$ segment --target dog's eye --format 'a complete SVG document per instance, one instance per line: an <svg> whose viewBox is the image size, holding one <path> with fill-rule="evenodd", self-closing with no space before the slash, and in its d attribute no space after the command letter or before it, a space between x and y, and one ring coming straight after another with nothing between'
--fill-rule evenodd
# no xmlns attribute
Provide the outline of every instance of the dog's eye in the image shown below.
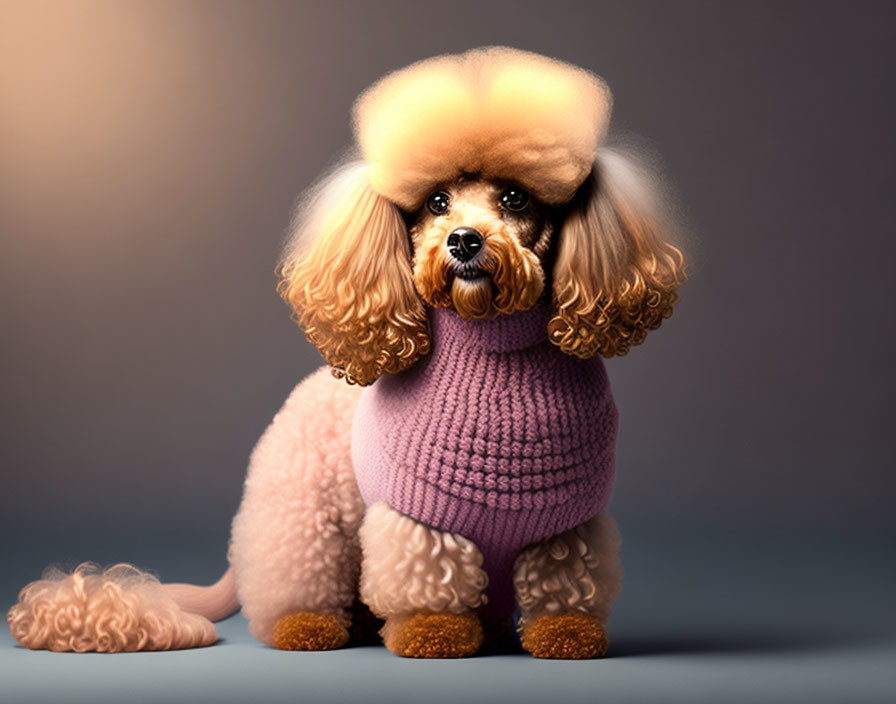
<svg viewBox="0 0 896 704"><path fill-rule="evenodd" d="M508 187L501 195L499 201L502 207L508 210L516 212L522 211L529 204L529 194L525 191L517 187Z"/></svg>
<svg viewBox="0 0 896 704"><path fill-rule="evenodd" d="M444 214L448 210L450 199L449 193L438 191L431 194L426 201L426 207L432 214L437 215Z"/></svg>

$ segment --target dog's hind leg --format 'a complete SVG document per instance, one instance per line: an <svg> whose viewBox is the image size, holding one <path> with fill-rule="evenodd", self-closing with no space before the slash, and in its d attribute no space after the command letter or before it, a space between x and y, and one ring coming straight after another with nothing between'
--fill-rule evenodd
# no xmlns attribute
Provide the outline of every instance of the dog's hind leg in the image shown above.
<svg viewBox="0 0 896 704"><path fill-rule="evenodd" d="M283 649L318 650L340 647L347 640L360 569L360 548L358 532L364 509L354 476L350 458L351 420L359 390L333 378L324 368L297 386L260 440L251 458L240 509L234 519L229 556L235 572L238 595L252 634L263 642Z"/></svg>
<svg viewBox="0 0 896 704"><path fill-rule="evenodd" d="M604 513L573 529L528 548L519 555L514 566L514 585L517 599L522 611L519 627L523 647L536 657L577 659L604 656L609 644L605 629L612 605L620 590L622 573L618 557L619 537L615 522L609 514Z"/></svg>
<svg viewBox="0 0 896 704"><path fill-rule="evenodd" d="M461 657L474 654L482 644L483 630L475 609L485 604L484 591L489 580L482 567L483 557L474 543L464 537L437 531L393 510L382 502L369 507L361 528L363 559L360 593L362 599L376 616L385 619L382 635L387 648L400 656L432 658Z"/></svg>

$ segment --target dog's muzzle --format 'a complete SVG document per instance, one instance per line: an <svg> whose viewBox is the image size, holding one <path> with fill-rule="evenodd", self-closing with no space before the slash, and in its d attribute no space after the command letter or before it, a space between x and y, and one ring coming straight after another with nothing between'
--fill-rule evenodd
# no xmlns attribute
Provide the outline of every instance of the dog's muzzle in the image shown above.
<svg viewBox="0 0 896 704"><path fill-rule="evenodd" d="M478 230L468 227L462 227L456 229L448 235L446 242L447 248L452 257L462 263L469 262L482 249L484 242L484 238Z"/></svg>

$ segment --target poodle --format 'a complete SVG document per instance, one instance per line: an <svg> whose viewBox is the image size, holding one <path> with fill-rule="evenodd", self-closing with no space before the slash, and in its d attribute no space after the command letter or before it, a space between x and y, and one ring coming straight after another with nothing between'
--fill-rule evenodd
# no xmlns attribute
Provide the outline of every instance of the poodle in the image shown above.
<svg viewBox="0 0 896 704"><path fill-rule="evenodd" d="M25 587L7 616L13 637L29 648L106 652L184 648L215 642L215 621L242 608L255 639L283 650L335 649L378 629L387 648L402 657L463 657L508 641L516 625L523 648L538 658L591 658L607 653L606 623L621 583L617 529L606 509L614 481L617 416L602 358L626 353L671 314L685 273L682 252L671 244L649 173L631 157L603 145L612 99L604 82L585 70L535 54L499 46L421 61L380 79L354 105L354 127L360 154L326 176L302 202L279 268L279 291L328 365L297 385L252 452L241 505L233 521L226 574L211 587L164 583L126 564L104 571L85 563L71 574L51 573Z"/></svg>

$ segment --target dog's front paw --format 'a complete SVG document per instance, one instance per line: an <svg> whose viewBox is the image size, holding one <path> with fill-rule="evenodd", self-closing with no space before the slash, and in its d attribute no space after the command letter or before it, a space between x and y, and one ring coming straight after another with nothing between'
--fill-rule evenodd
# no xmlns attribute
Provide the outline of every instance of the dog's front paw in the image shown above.
<svg viewBox="0 0 896 704"><path fill-rule="evenodd" d="M348 641L349 633L336 616L329 614L321 614L309 612L301 612L285 615L278 619L273 630L273 643L275 647L285 650L312 651L331 650L341 647Z"/></svg>
<svg viewBox="0 0 896 704"><path fill-rule="evenodd" d="M524 627L521 634L521 645L534 656L540 658L569 659L583 659L601 657L606 655L609 643L604 628L597 619L579 612L572 612L556 615L544 614L533 620Z"/></svg>
<svg viewBox="0 0 896 704"><path fill-rule="evenodd" d="M483 641L483 631L479 618L474 614L423 613L410 616L388 618L381 632L386 647L395 654L405 657L428 658L458 658L472 655L478 651Z"/></svg>

